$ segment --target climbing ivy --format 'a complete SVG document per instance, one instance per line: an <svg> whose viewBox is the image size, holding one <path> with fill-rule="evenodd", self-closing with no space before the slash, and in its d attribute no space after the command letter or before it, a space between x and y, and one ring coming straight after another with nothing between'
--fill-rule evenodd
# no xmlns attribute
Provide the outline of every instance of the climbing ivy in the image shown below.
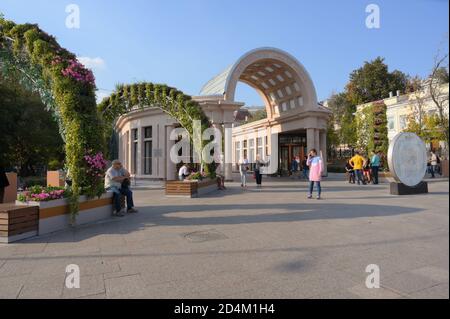
<svg viewBox="0 0 450 319"><path fill-rule="evenodd" d="M78 198L82 193L88 196L101 195L104 191L101 181L91 179L86 173L88 166L83 157L87 154L93 154L104 151L105 147L102 125L97 111L95 93L96 88L92 72L77 61L76 56L60 46L54 38L43 31L36 24L16 24L0 16L0 71L7 78L13 73L20 78L21 83L27 88L39 94L47 108L53 114L59 125L61 134L65 142L66 166L72 181L70 201L72 222L78 210Z"/></svg>
<svg viewBox="0 0 450 319"><path fill-rule="evenodd" d="M356 121L357 131L357 144L358 148L368 154L374 150L377 152L379 151L386 156L389 142L388 137L386 107L385 103L382 101L378 101L365 106L362 110L357 113Z"/></svg>
<svg viewBox="0 0 450 319"><path fill-rule="evenodd" d="M98 106L98 109L104 122L105 132L105 138L111 136L114 123L117 118L121 115L128 112L133 108L155 107L159 108L173 118L175 118L182 127L186 129L193 141L193 120L199 120L201 124L201 132L210 127L210 122L198 103L189 96L176 89L163 84L159 84L144 82L127 85L123 84L117 86L115 91L108 97L104 98ZM214 176L214 163L203 165L205 172L212 177ZM202 141L201 147L210 141Z"/></svg>

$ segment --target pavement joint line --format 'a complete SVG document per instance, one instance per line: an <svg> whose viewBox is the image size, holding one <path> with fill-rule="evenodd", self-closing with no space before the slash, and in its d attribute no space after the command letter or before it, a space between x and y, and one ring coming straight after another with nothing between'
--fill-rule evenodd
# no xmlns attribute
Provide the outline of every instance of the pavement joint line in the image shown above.
<svg viewBox="0 0 450 319"><path fill-rule="evenodd" d="M23 284L22 284L15 298L15 299L19 299L21 293L25 285Z"/></svg>
<svg viewBox="0 0 450 319"><path fill-rule="evenodd" d="M420 292L426 290L431 289L431 288L446 284L449 284L446 282L440 282L438 283L437 283L427 287L421 288L417 290L411 292L408 294L412 294Z"/></svg>
<svg viewBox="0 0 450 319"><path fill-rule="evenodd" d="M385 289L400 295L400 296L410 298L410 295L409 297L408 293L403 292L388 286L389 285L381 284L380 283L380 287L381 287Z"/></svg>

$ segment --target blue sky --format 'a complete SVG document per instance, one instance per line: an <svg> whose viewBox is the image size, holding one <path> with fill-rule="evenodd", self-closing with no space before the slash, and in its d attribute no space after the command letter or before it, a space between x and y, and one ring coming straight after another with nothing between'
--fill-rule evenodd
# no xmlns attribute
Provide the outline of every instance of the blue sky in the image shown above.
<svg viewBox="0 0 450 319"><path fill-rule="evenodd" d="M100 95L106 94L115 87L115 83L130 83L143 80L167 84L178 88L191 95L198 94L203 84L251 49L267 46L277 47L294 55L308 70L314 82L319 100L325 99L334 91L341 91L348 80L349 73L367 61L379 56L384 57L391 70L398 69L409 74L424 76L428 74L432 65L434 56L439 48L448 51L448 0L409 0L383 1L379 0L315 1L283 0L121 0L1 0L0 7L6 18L19 23L38 23L42 29L57 37L60 44L81 57L85 57L94 70ZM380 7L380 29L368 29L365 24L366 16L365 7L372 2ZM72 3L80 7L80 29L68 29L65 24L67 15L65 7ZM237 99L245 102L249 105L262 104L258 94L242 85L236 95Z"/></svg>

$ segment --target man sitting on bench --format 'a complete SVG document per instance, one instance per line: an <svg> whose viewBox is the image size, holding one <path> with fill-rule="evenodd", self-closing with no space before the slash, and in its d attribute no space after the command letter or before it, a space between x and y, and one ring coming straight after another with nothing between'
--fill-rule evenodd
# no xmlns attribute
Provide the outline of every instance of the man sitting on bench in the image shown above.
<svg viewBox="0 0 450 319"><path fill-rule="evenodd" d="M123 217L125 213L121 206L121 195L126 196L127 206L127 213L136 213L137 211L134 207L133 200L133 196L132 192L129 188L130 182L130 173L124 168L119 160L113 160L112 165L107 171L105 175L105 188L106 190L114 192L113 198L114 204L114 208L113 215L116 216Z"/></svg>

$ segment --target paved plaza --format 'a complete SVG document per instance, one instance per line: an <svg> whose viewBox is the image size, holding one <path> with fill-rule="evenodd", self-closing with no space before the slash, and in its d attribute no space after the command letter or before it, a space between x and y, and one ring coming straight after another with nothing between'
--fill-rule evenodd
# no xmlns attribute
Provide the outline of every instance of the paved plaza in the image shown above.
<svg viewBox="0 0 450 319"><path fill-rule="evenodd" d="M242 190L237 182L228 183L228 190L195 199L179 198L166 198L162 189L135 189L135 203L140 209L139 213L109 220L11 244L0 244L0 298L354 298L449 298L449 180L434 180L429 183L430 194L398 197L389 195L389 184L359 186L346 184L339 175L333 175L323 182L323 200L306 199L306 182L287 178L264 178L262 190L251 185L247 190ZM80 268L82 286L78 289L66 289L65 284L65 269L68 264L77 264ZM366 267L369 263L380 266L381 288L366 288Z"/></svg>

